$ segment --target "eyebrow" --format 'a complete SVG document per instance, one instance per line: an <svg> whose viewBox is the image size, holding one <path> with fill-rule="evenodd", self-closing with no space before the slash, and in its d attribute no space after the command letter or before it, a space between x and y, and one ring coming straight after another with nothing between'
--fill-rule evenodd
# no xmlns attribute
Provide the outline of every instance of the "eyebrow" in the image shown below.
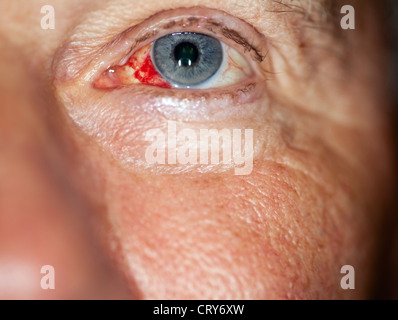
<svg viewBox="0 0 398 320"><path fill-rule="evenodd" d="M334 21L337 15L337 9L338 1L334 0L271 0L280 8L273 10L267 10L271 12L283 14L296 14L302 17L304 21L309 23L313 25L317 25L319 26L326 23Z"/></svg>
<svg viewBox="0 0 398 320"><path fill-rule="evenodd" d="M245 4L243 10L247 10L253 14L257 12L265 12L279 14L288 14L293 17L296 16L298 20L315 24L321 25L326 23L332 15L335 10L331 9L335 7L337 0L252 0L245 3L246 0L240 0ZM132 9L131 6L134 3L145 3L145 0L138 0L134 1L124 0L100 0L100 4L95 11L102 12L106 12L107 18L102 20L101 26L95 26L97 19L88 19L92 29L93 36L103 33L102 29L108 24L115 26L114 19L119 20L130 21L128 13L134 9L138 16L150 16L157 12L148 5L144 5L138 9L135 5ZM170 3L171 8L181 6L204 6L208 5L210 1L199 1L194 4L187 2L176 0L164 0L163 3ZM226 1L225 7L240 6L233 2ZM120 7L124 7L123 11L128 14L119 16L116 12L120 12ZM98 13L88 11L85 15L96 17ZM222 10L224 6L210 6ZM130 24L135 23L134 19L132 19ZM99 0L90 0L94 2ZM166 10L164 8L159 10ZM233 16L235 14L230 12Z"/></svg>

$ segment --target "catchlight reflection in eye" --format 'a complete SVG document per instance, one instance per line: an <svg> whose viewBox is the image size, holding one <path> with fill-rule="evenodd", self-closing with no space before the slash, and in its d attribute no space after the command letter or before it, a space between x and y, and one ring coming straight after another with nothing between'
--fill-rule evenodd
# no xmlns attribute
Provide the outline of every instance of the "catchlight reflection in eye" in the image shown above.
<svg viewBox="0 0 398 320"><path fill-rule="evenodd" d="M119 66L114 66L105 71L94 83L94 87L100 89L108 89L137 84L142 84L166 88L200 89L226 87L236 84L252 75L252 68L245 58L233 48L208 35L190 32L170 33L160 38L136 51L128 60L126 64Z"/></svg>

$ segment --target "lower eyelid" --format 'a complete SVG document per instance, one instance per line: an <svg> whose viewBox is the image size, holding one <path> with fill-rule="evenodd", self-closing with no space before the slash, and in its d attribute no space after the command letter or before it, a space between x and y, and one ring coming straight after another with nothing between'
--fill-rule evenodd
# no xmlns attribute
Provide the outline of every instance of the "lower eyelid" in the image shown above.
<svg viewBox="0 0 398 320"><path fill-rule="evenodd" d="M127 87L114 90L108 92L100 91L87 87L93 93L83 97L77 97L73 94L77 90L72 88L70 92L63 92L60 97L65 103L71 117L85 133L91 137L120 162L125 169L132 170L146 168L143 156L145 150L144 137L148 130L161 127L168 121L173 121L194 128L245 129L253 129L255 133L255 157L259 157L263 151L264 141L264 122L268 121L271 110L269 99L262 86L257 83L247 83L242 86L236 86L234 90L221 90L219 94L193 92L194 94L181 93L179 89L163 90L155 87L139 86ZM221 169L209 168L210 172Z"/></svg>
<svg viewBox="0 0 398 320"><path fill-rule="evenodd" d="M227 121L234 119L242 120L246 118L250 119L259 115L260 109L266 108L270 103L263 83L248 82L240 84L228 89L195 91L190 91L175 89L166 90L155 87L141 85L130 87L126 87L110 91L102 94L101 105L107 105L119 108L122 113L128 113L139 110L151 117L160 117L177 121L184 119L184 121L201 122L214 121L218 122ZM261 100L261 105L257 102Z"/></svg>

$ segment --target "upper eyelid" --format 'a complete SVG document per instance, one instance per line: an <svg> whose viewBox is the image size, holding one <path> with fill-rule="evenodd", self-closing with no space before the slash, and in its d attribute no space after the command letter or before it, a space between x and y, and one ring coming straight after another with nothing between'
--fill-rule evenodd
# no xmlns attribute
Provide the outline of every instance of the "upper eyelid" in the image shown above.
<svg viewBox="0 0 398 320"><path fill-rule="evenodd" d="M267 39L257 30L247 22L220 10L200 7L194 7L192 8L180 8L172 10L163 11L153 15L138 25L132 27L123 32L124 36L128 37L130 32L132 32L142 24L146 22L155 20L153 24L146 33L144 32L137 36L135 42L132 46L130 51L134 51L138 45L144 45L148 43L148 39L165 35L172 32L189 31L201 32L193 29L199 28L210 35L218 36L221 34L226 38L232 40L243 48L243 50L253 54L254 61L261 62L265 56L265 46ZM244 30L251 36L249 40L241 34L240 30ZM167 14L172 14L174 17L167 17ZM204 10L207 14L202 14ZM234 28L232 25L236 25Z"/></svg>
<svg viewBox="0 0 398 320"><path fill-rule="evenodd" d="M113 65L123 65L137 50L161 37L174 32L182 32L182 31L203 33L220 38L224 42L228 40L240 46L242 51L250 54L253 60L258 63L262 62L266 56L265 49L261 49L261 45L266 46L267 42L266 38L252 26L246 22L233 16L226 14L227 18L224 20L235 20L234 22L239 24L241 28L245 28L249 29L252 40L250 41L241 35L237 28L230 27L220 19L210 18L196 13L195 9L201 10L206 9L207 11L219 13L223 11L199 7L192 8L182 8L160 12L148 18L141 23L129 28L119 35L119 40L128 39L132 40L131 46L126 51L122 59L113 63ZM142 24L155 20L150 26L142 27ZM131 35L141 28L148 31L138 32L138 34ZM189 12L189 14L178 14L181 10ZM164 14L172 14L172 17L163 18Z"/></svg>
<svg viewBox="0 0 398 320"><path fill-rule="evenodd" d="M261 63L264 60L265 56L264 52L253 44L247 39L239 33L239 31L228 27L221 22L213 19L203 19L204 24L204 28L210 33L217 35L217 31L227 38L233 41L242 47L244 51L253 52L254 59ZM180 27L185 26L185 28L195 26L194 24L200 22L201 17L195 17L190 16L181 18L177 20L173 20L166 22L162 25L157 26L161 29L171 31L170 33L174 31L182 31ZM158 34L158 32L150 31L137 39L130 51L132 52L143 42L145 42L149 39L155 38ZM188 26L187 21L189 24Z"/></svg>

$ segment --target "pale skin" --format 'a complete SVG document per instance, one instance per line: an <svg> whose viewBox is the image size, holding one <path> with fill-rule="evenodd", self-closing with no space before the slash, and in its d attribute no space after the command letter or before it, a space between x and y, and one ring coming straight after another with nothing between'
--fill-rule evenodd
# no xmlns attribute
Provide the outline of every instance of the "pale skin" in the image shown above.
<svg viewBox="0 0 398 320"><path fill-rule="evenodd" d="M342 32L339 18L329 17L324 3L317 1L284 1L288 7L274 1L165 0L161 1L120 0L26 1L1 1L0 50L0 262L10 270L20 270L19 278L28 280L14 282L5 294L0 291L0 298L40 298L217 299L306 299L371 298L379 247L378 238L391 197L393 166L387 111L388 93L383 81L386 69L383 47L372 2L345 1L356 6L358 29ZM198 16L212 17L241 30L266 57L263 61L256 60L253 50L241 50L256 71L255 88L258 92L249 102L230 102L227 89L206 89L209 97L196 109L189 107L201 95L191 90L172 90L132 85L119 90L101 91L92 86L96 77L128 53L129 41L163 19L193 13ZM215 165L204 168L148 167L143 164L144 141L142 131L164 127L168 120L178 121L192 128L253 128L255 149L253 172L246 176L238 176ZM41 265L53 265L56 271L56 290L44 291L39 287ZM39 9L46 4L54 5L57 25L54 30L41 30ZM353 265L356 271L356 290L342 290L340 269L343 265ZM173 103L152 105L151 95L173 98ZM220 35L219 39L239 50L239 46ZM2 272L0 286L10 274Z"/></svg>

